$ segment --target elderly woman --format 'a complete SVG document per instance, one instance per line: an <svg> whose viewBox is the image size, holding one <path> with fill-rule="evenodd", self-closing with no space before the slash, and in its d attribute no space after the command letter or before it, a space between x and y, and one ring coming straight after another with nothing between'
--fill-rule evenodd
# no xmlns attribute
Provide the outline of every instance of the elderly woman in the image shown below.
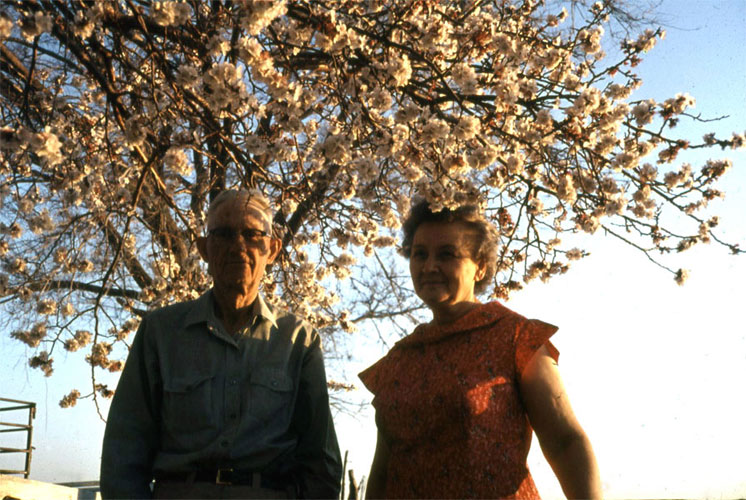
<svg viewBox="0 0 746 500"><path fill-rule="evenodd" d="M537 320L527 319L496 302L481 304L475 295L485 289L495 272L497 233L473 205L433 213L425 201L414 206L404 226L403 254L408 258L415 292L433 312L433 320L416 328L413 333L397 343L386 356L359 375L374 396L378 439L367 488L367 498L539 498L538 493L526 464L533 429L537 435L544 454L568 498L601 498L600 483L595 458L589 441L573 413L557 369L558 350L548 340L558 328Z"/></svg>

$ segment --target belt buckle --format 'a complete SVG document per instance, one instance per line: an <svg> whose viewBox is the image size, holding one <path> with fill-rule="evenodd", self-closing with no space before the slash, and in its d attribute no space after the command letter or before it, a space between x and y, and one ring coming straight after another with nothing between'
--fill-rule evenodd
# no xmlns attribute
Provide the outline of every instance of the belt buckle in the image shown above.
<svg viewBox="0 0 746 500"><path fill-rule="evenodd" d="M231 481L225 480L221 477L223 473L228 473L233 472L233 471L232 467L228 469L218 469L216 475L215 483L221 485L231 485L232 483Z"/></svg>

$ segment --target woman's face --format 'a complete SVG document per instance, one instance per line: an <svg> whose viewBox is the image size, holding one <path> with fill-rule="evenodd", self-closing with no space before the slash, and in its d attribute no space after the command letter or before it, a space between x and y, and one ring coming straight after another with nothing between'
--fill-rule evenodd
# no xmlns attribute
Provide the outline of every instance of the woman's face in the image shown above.
<svg viewBox="0 0 746 500"><path fill-rule="evenodd" d="M485 268L473 259L475 245L476 233L461 222L442 223L438 222L424 222L415 231L410 257L410 271L416 293L434 313L437 319L438 314L476 302L474 290L475 284L484 276Z"/></svg>

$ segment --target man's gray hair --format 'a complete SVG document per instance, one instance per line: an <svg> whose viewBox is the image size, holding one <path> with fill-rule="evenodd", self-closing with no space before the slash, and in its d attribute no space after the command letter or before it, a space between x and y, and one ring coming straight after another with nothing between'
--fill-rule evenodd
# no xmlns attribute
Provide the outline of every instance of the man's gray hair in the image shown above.
<svg viewBox="0 0 746 500"><path fill-rule="evenodd" d="M245 205L258 212L265 223L265 230L272 235L272 229L273 211L268 199L262 192L257 189L228 189L219 193L211 202L208 209L207 220L207 227L210 228L210 222L217 210L219 206L227 202L232 202L241 199L245 199Z"/></svg>

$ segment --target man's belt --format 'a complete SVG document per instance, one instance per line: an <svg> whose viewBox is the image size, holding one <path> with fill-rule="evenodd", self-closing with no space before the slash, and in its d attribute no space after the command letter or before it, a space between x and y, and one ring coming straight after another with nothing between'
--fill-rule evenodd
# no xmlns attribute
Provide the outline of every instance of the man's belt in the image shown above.
<svg viewBox="0 0 746 500"><path fill-rule="evenodd" d="M186 472L159 472L155 474L156 481L197 482L205 482L224 485L246 485L258 488L266 488L284 490L295 483L292 480L288 481L282 481L272 477L264 475L251 469L243 469L221 468Z"/></svg>

